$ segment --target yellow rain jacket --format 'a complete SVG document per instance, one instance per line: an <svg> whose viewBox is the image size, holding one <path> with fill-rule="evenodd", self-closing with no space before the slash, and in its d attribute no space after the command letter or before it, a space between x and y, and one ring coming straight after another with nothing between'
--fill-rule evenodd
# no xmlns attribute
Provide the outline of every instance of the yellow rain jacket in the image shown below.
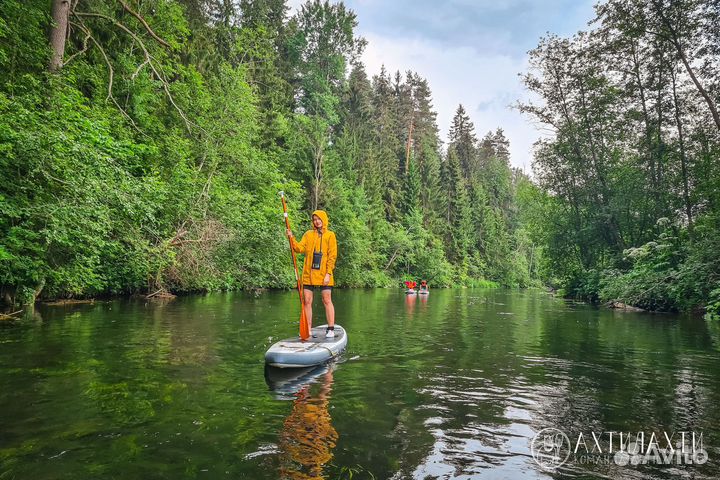
<svg viewBox="0 0 720 480"><path fill-rule="evenodd" d="M326 272L330 274L330 279L329 286L334 286L334 271L337 255L337 243L335 233L329 230L329 220L326 212L322 210L316 210L311 214L318 216L323 222L322 232L318 232L315 228L307 231L299 242L292 236L292 244L294 251L305 255L302 277L302 284L307 285L322 286ZM313 252L322 252L322 258L319 270L312 269Z"/></svg>

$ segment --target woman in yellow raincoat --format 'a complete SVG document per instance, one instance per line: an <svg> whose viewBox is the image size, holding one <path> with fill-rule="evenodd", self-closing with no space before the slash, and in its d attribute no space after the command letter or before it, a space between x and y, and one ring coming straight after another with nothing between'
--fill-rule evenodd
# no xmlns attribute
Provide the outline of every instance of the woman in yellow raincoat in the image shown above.
<svg viewBox="0 0 720 480"><path fill-rule="evenodd" d="M299 242L295 240L291 231L287 229L287 235L291 239L293 248L296 252L305 254L302 277L305 313L310 329L312 325L312 305L314 289L320 289L326 315L327 323L326 337L335 337L334 328L335 319L334 306L331 299L331 292L334 285L334 279L333 275L337 256L337 243L335 234L328 229L329 221L327 213L322 210L315 210L312 214L312 221L313 229L306 231L302 238Z"/></svg>

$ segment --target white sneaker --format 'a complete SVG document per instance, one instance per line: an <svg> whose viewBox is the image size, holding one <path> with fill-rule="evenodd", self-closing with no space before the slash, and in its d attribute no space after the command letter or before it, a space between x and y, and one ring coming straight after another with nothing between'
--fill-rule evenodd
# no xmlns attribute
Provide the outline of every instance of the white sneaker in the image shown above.
<svg viewBox="0 0 720 480"><path fill-rule="evenodd" d="M325 336L327 338L333 338L335 337L335 333L334 330L327 329Z"/></svg>

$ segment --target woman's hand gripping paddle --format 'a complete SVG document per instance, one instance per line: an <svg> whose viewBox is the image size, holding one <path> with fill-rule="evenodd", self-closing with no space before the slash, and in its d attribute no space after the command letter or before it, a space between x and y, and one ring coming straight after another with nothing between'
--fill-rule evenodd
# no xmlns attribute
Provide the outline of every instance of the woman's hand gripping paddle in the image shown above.
<svg viewBox="0 0 720 480"><path fill-rule="evenodd" d="M308 339L310 335L309 327L305 313L304 302L303 287L301 281L301 277L299 276L296 258L292 243L292 238L288 237L294 268L296 280L301 306L301 311L299 325L299 334L301 339L304 340ZM286 229L290 231L290 226L286 203L284 194L281 190L280 194L283 208Z"/></svg>

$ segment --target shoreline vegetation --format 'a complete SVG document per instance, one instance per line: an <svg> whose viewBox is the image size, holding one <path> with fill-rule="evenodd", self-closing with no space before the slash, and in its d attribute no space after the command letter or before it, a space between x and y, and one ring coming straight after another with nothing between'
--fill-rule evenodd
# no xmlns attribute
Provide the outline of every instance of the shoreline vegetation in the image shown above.
<svg viewBox="0 0 720 480"><path fill-rule="evenodd" d="M221 292L199 291L186 291L175 294L167 292L153 295L149 295L138 293L128 294L105 295L89 298L76 299L72 298L36 300L35 304L53 307L62 307L82 305L92 305L119 300L140 300L163 303L180 297L211 294ZM668 313L659 311L651 311L615 301L610 301L603 304L595 305L599 307L625 312L644 313ZM21 319L27 310L32 312L35 305L26 305L27 308L5 313L0 311L0 321L9 321ZM256 298L266 293L291 290L286 288L261 288L256 287L244 290L233 290L237 292L253 294ZM496 282L483 281L471 286L453 287L444 288L479 289L493 289L506 288ZM565 295L558 295L558 291L545 287L527 287L526 289L534 290L539 289L552 296L572 300ZM402 287L393 286L388 288L404 291ZM688 312L697 315L705 312ZM581 303L589 303L583 300L575 300ZM227 289L225 293L233 292Z"/></svg>
<svg viewBox="0 0 720 480"><path fill-rule="evenodd" d="M550 135L536 143L532 177L510 165L509 142L501 129L478 133L462 103L455 112L447 140L440 138L430 85L420 72L367 72L360 59L367 42L356 33L357 15L341 3L310 1L291 14L285 0L224 2L191 0L100 1L6 0L0 13L0 300L10 312L25 304L120 295L169 296L185 292L289 288L293 284L277 191L286 191L295 234L309 228L309 211L327 208L340 244L336 282L343 287L391 287L407 279L427 279L432 287L493 285L518 288L549 286L560 295L600 304L616 303L656 311L720 311L720 74L719 6L710 0L600 2L591 28L567 39L548 34L531 53L524 84L539 102L515 105Z"/></svg>

